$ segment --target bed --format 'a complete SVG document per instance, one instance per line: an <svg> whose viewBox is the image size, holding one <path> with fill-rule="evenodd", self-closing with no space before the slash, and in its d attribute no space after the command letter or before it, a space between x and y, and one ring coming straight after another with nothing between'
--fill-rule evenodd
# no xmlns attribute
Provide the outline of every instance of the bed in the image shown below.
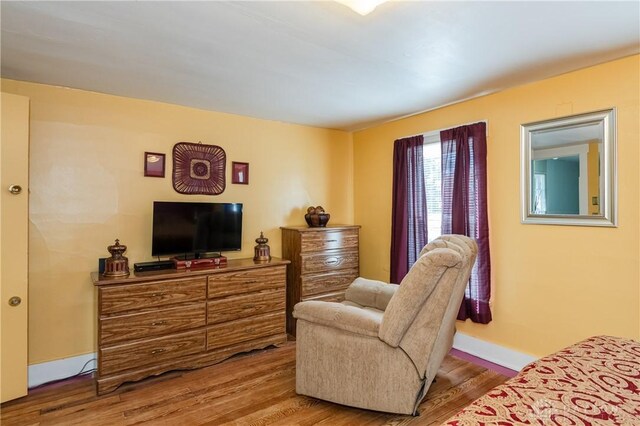
<svg viewBox="0 0 640 426"><path fill-rule="evenodd" d="M609 336L595 336L529 364L515 377L490 391L443 424L450 426L497 425L503 426L518 425L640 425L640 342Z"/></svg>

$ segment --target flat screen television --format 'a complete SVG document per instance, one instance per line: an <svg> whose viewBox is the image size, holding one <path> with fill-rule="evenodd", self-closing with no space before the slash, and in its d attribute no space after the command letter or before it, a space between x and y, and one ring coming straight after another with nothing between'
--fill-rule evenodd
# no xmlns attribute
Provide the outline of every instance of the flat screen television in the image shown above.
<svg viewBox="0 0 640 426"><path fill-rule="evenodd" d="M237 251L241 249L243 204L239 203L170 202L155 201L153 207L152 256L173 255L183 255L187 258L200 258L206 253L229 251Z"/></svg>

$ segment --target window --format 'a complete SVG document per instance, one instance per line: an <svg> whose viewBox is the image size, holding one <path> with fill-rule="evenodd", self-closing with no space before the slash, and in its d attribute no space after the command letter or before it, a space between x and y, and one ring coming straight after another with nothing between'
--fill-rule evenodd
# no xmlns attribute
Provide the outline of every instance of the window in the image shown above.
<svg viewBox="0 0 640 426"><path fill-rule="evenodd" d="M394 141L391 251L390 274L391 282L400 283L416 260L417 255L427 242L445 234L457 234L469 236L476 241L478 249L476 259L458 316L460 320L470 319L474 322L485 324L491 322L490 297L490 271L489 230L487 206L487 151L486 122L478 122L440 131L402 138Z"/></svg>
<svg viewBox="0 0 640 426"><path fill-rule="evenodd" d="M534 209L533 214L546 214L546 174L542 173L534 173L534 199L533 203Z"/></svg>
<svg viewBox="0 0 640 426"><path fill-rule="evenodd" d="M441 179L442 175L441 168L441 144L439 132L431 132L424 135L423 155L424 161L424 170L425 188L427 203L427 216L428 240L430 241L440 236L442 227L442 194Z"/></svg>

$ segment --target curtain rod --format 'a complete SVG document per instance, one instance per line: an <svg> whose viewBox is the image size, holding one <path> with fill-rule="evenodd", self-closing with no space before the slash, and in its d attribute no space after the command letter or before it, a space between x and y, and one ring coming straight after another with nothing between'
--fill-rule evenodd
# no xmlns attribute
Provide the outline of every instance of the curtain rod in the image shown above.
<svg viewBox="0 0 640 426"><path fill-rule="evenodd" d="M395 139L403 139L407 138L421 135L425 135L433 133L439 133L444 130L451 128L452 127L447 127L449 128L443 128L435 130L432 130L412 135L405 136ZM480 120L469 122L463 124L455 125L454 128L456 127L460 127L469 125L481 122L488 124L488 119L483 119L485 120Z"/></svg>

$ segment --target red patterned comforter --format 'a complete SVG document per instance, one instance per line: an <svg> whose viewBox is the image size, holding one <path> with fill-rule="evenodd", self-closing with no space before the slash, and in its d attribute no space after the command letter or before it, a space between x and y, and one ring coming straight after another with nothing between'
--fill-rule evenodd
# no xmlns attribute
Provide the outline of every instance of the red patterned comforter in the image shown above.
<svg viewBox="0 0 640 426"><path fill-rule="evenodd" d="M516 425L640 425L640 342L607 336L598 336L589 338L572 346L527 365L517 376L488 392L444 424L452 426L495 425L505 426Z"/></svg>

